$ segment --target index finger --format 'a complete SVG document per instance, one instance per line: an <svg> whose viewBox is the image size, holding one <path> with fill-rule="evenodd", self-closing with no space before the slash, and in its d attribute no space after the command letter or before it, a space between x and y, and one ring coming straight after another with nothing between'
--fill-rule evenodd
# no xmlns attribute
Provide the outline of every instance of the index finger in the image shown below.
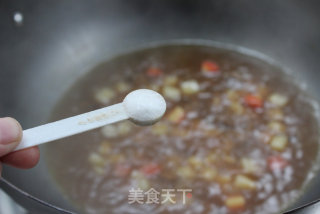
<svg viewBox="0 0 320 214"><path fill-rule="evenodd" d="M0 158L0 160L1 162L18 168L25 169L31 168L35 166L38 163L40 156L39 148L36 146L17 151L12 152Z"/></svg>

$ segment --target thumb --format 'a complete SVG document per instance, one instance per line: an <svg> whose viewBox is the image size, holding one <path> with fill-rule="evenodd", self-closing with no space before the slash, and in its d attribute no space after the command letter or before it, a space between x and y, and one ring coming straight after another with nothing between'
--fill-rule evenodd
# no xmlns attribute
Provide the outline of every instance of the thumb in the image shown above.
<svg viewBox="0 0 320 214"><path fill-rule="evenodd" d="M4 118L0 118L0 157L1 157L11 152L19 143L21 139L22 135L22 129L19 123L15 119L8 117Z"/></svg>

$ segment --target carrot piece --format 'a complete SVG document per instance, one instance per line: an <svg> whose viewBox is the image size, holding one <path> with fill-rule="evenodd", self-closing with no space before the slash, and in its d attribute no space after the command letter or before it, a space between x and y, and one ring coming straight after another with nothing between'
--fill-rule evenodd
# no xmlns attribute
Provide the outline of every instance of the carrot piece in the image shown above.
<svg viewBox="0 0 320 214"><path fill-rule="evenodd" d="M155 175L160 173L161 169L159 165L159 164L154 163L151 163L147 164L140 168L140 171L146 175L148 176Z"/></svg>
<svg viewBox="0 0 320 214"><path fill-rule="evenodd" d="M161 69L154 67L149 67L147 71L147 75L150 77L157 77L163 74L163 71Z"/></svg>
<svg viewBox="0 0 320 214"><path fill-rule="evenodd" d="M220 68L219 67L217 63L216 63L212 61L206 60L202 62L201 66L201 70L204 72L218 72Z"/></svg>
<svg viewBox="0 0 320 214"><path fill-rule="evenodd" d="M254 108L259 108L263 106L263 100L258 96L251 94L247 94L249 95L246 95L244 99L246 104L251 107Z"/></svg>
<svg viewBox="0 0 320 214"><path fill-rule="evenodd" d="M278 155L273 155L275 156L270 156L267 161L269 169L273 171L276 170L281 170L285 168L288 164L287 160L285 160L282 156Z"/></svg>

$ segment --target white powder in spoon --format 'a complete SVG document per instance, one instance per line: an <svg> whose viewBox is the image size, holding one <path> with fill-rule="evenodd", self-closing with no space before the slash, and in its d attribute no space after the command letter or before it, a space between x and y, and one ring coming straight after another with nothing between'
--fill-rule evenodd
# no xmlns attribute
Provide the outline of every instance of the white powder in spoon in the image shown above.
<svg viewBox="0 0 320 214"><path fill-rule="evenodd" d="M150 125L156 123L164 114L166 110L166 103L163 97L158 93L152 90L146 89L141 89L130 92L123 101L124 109L125 107L126 112L130 119L132 121L138 125Z"/></svg>

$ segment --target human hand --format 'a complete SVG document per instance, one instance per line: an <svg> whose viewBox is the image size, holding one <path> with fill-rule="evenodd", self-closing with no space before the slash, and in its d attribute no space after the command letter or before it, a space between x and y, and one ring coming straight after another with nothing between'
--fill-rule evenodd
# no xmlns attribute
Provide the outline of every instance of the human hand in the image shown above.
<svg viewBox="0 0 320 214"><path fill-rule="evenodd" d="M21 140L22 136L22 130L21 126L18 121L12 118L7 117L5 118L0 118L0 175L1 177L2 166L1 164L3 163L19 168L25 169L30 168L36 165L39 160L39 156L40 156L38 147L33 147L18 151L12 152Z"/></svg>

